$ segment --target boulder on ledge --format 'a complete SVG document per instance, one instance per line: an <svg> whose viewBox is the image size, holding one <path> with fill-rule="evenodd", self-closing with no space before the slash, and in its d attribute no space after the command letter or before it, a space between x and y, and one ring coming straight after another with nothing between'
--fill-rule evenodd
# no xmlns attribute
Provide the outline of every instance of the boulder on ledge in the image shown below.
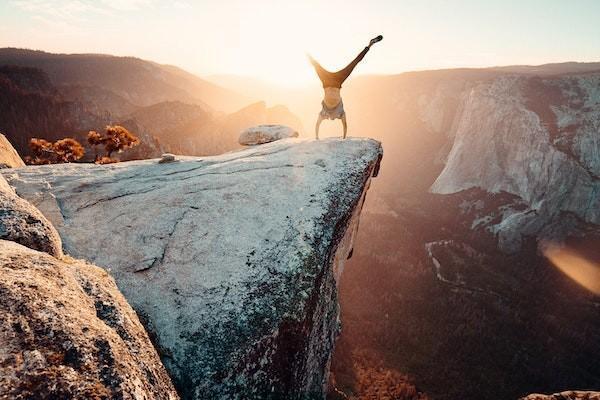
<svg viewBox="0 0 600 400"><path fill-rule="evenodd" d="M298 132L287 126L283 125L257 125L259 126L252 127L245 130L240 134L239 141L240 145L256 145L268 143L287 138L293 138L298 137Z"/></svg>
<svg viewBox="0 0 600 400"><path fill-rule="evenodd" d="M57 224L68 253L109 269L123 293L147 327L179 392L183 399L290 399L323 398L331 355L338 330L337 280L352 249L362 203L382 153L381 144L373 139L346 139L309 140L287 139L213 157L178 157L179 162L158 165L154 159L105 165L77 164L47 165L2 172L23 195L36 197L41 210L61 219Z"/></svg>

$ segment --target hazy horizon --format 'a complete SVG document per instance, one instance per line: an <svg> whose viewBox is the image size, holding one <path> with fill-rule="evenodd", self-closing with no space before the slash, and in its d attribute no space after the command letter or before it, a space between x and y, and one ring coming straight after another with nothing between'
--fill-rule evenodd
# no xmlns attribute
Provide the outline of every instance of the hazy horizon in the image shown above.
<svg viewBox="0 0 600 400"><path fill-rule="evenodd" d="M572 4L558 1L494 2L481 3L470 0L450 4L441 0L422 4L411 1L379 1L377 7L333 1L323 4L313 1L298 3L266 0L250 4L237 0L226 0L217 4L179 0L167 6L155 0L102 1L72 0L12 0L0 4L0 47L28 48L57 53L94 53L136 57L164 64L175 65L200 76L229 75L253 78L286 86L310 83L314 80L314 73L305 57L306 52L313 54L326 68L335 69L343 66L377 34L384 34L384 41L373 49L364 63L357 68L356 74L383 75L422 70L471 67L476 68L509 65L536 65L566 61L587 62L597 61L600 47L600 26L594 18L600 14L600 2L582 1Z"/></svg>

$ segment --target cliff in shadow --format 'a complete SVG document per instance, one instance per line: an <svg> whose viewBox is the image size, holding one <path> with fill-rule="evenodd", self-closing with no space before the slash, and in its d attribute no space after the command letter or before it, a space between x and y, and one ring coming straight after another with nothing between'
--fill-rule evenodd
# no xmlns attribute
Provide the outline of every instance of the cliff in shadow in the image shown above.
<svg viewBox="0 0 600 400"><path fill-rule="evenodd" d="M600 265L600 229L598 223L599 98L598 83L600 64L562 65L534 67L427 71L390 76L358 78L346 84L344 102L350 118L350 130L372 130L387 149L380 176L374 183L362 216L357 251L341 281L342 332L332 367L339 390L360 399L361 371L370 367L407 375L419 390L436 399L514 399L530 393L551 393L571 389L595 389L600 386L599 345L598 295L570 278L545 256L549 244L572 252L593 265Z"/></svg>

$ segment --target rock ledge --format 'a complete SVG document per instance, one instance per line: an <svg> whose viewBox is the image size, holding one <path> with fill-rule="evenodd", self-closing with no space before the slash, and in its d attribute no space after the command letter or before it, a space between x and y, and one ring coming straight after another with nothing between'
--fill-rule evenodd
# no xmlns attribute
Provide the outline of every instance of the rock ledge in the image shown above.
<svg viewBox="0 0 600 400"><path fill-rule="evenodd" d="M188 399L285 398L322 398L332 349L338 329L337 279L352 248L362 201L382 154L381 143L368 139L306 141L287 139L212 158L178 157L179 163L158 164L155 159L100 166L82 165L41 166L2 172L20 194L35 203L57 226L68 253L109 268L121 290L155 338L159 352L181 396Z"/></svg>

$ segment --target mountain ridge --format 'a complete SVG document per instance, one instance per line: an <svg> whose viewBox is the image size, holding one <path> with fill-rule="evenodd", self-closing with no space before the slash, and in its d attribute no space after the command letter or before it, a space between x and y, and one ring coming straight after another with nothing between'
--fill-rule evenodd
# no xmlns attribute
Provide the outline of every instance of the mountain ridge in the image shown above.
<svg viewBox="0 0 600 400"><path fill-rule="evenodd" d="M102 54L58 54L37 50L14 48L0 48L0 64L34 67L44 70L55 85L81 84L83 80L89 83L91 78L96 86L112 89L115 93L124 95L141 106L167 100L181 100L191 102L203 102L218 110L231 111L244 105L248 100L243 96L227 89L222 88L193 74L171 65L165 65L135 57L127 56L117 56ZM152 101L147 100L148 95L143 96L135 95L135 91L141 89L136 85L140 77L133 74L143 75L152 74L160 77L164 84L148 92L154 96Z"/></svg>

